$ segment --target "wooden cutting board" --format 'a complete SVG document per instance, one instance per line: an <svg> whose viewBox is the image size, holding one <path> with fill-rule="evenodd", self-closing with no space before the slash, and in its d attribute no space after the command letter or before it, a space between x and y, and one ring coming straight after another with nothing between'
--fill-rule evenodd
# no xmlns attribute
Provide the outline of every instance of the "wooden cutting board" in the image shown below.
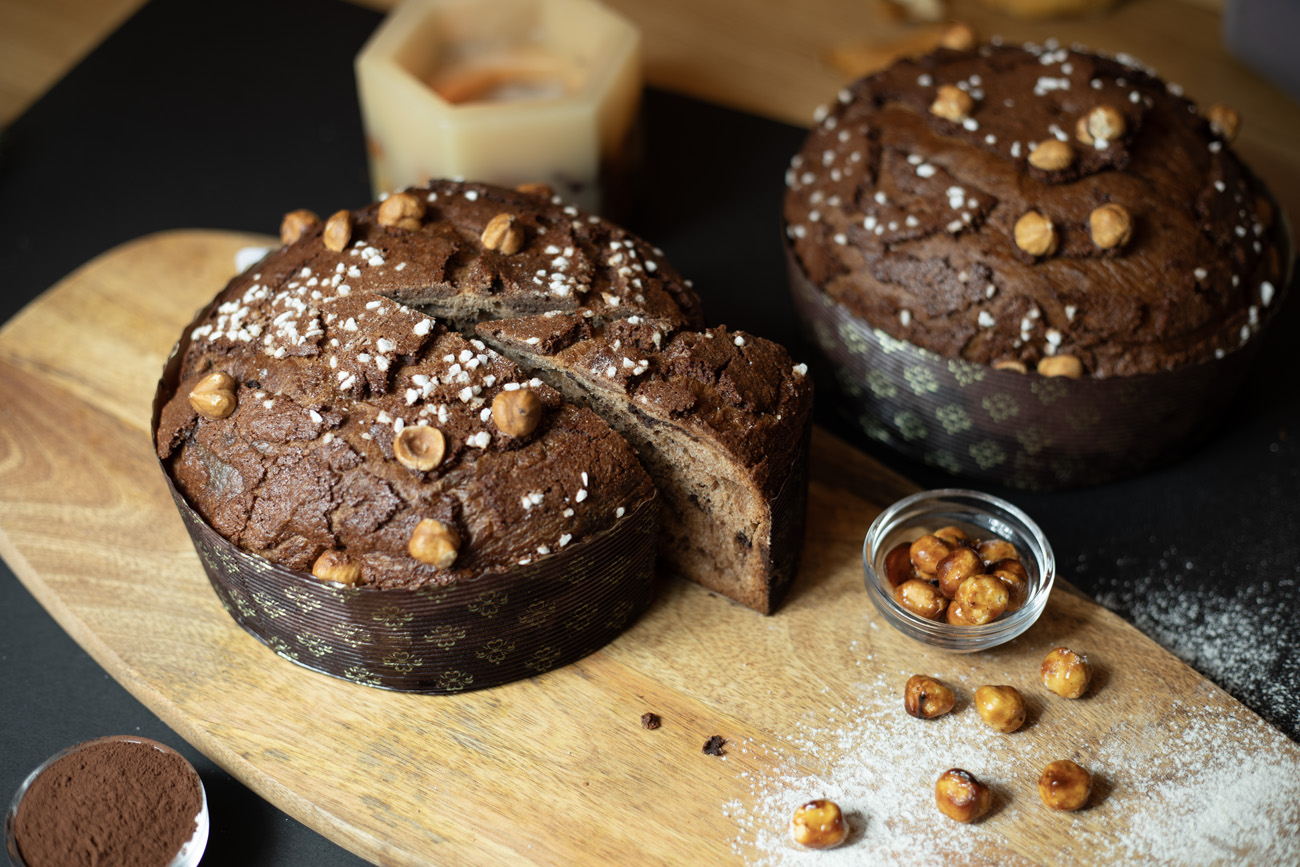
<svg viewBox="0 0 1300 867"><path fill-rule="evenodd" d="M1009 647L964 657L928 650L894 633L877 618L863 590L859 546L876 512L911 489L907 482L825 433L816 435L805 563L785 607L768 619L677 579L665 579L650 612L609 647L574 665L507 687L454 696L420 697L378 691L309 672L275 656L232 623L212 592L159 475L147 432L151 396L166 355L183 326L232 273L235 250L268 239L210 231L179 231L146 237L105 254L48 291L0 332L0 552L39 601L106 670L192 744L273 803L342 845L380 864L783 863L801 855L783 840L790 810L812 796L835 796L853 811L855 835L829 858L862 862L894 854L917 864L969 858L975 863L1091 863L1108 860L1290 860L1300 822L1300 748L1145 637L1060 581L1041 621ZM994 784L995 808L978 826L957 826L933 810L933 780L951 765L965 765ZM1069 756L1094 769L1098 782L1090 808L1076 814L1052 814L1037 799L1035 781L1045 762ZM1040 658L1059 643L1089 652L1099 674L1092 695L1076 702L1055 698L1036 683ZM969 696L982 683L1017 684L1030 700L1030 725L1009 737L982 727ZM940 721L914 721L901 710L902 683L915 671L938 676L958 689L958 710ZM727 739L725 758L705 755L701 747L712 734ZM662 728L645 731L639 721L647 710L662 716Z"/></svg>

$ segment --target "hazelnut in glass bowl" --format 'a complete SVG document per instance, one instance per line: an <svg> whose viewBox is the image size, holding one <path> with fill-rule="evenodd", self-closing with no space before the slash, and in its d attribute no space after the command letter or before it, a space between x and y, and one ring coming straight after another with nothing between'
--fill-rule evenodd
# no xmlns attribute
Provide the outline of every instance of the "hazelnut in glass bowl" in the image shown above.
<svg viewBox="0 0 1300 867"><path fill-rule="evenodd" d="M1046 604L1055 575L1054 553L1040 528L1022 510L1001 498L966 489L937 489L914 494L895 503L878 515L865 536L863 554L866 592L888 624L913 639L953 652L972 652L1000 645L1023 633L1039 618Z"/></svg>

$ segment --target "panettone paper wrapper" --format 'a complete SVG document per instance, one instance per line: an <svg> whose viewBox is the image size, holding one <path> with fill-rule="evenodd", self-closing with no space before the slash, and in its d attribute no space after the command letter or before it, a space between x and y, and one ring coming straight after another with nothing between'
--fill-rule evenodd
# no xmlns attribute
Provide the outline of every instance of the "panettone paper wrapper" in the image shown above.
<svg viewBox="0 0 1300 867"><path fill-rule="evenodd" d="M1260 344L1259 334L1222 358L1157 374L1098 379L1053 377L999 370L960 359L947 358L890 335L852 315L812 283L787 244L786 255L792 298L804 332L819 354L815 361L819 387L840 414L869 437L909 456L957 475L1022 489L1051 490L1096 484L1134 475L1184 456L1220 423ZM1284 301L1280 296L1272 303L1260 331Z"/></svg>
<svg viewBox="0 0 1300 867"><path fill-rule="evenodd" d="M278 655L305 668L368 686L414 693L450 694L492 687L549 671L585 657L614 639L642 613L652 599L659 503L657 494L632 507L611 528L500 574L486 572L471 579L413 590L354 587L320 581L309 574L291 570L243 550L217 533L177 489L165 463L159 462L168 487L216 595L235 622ZM155 439L162 407L178 386L180 364L194 326L191 322L169 359L155 395L151 431ZM196 324L209 311L211 304L195 317Z"/></svg>

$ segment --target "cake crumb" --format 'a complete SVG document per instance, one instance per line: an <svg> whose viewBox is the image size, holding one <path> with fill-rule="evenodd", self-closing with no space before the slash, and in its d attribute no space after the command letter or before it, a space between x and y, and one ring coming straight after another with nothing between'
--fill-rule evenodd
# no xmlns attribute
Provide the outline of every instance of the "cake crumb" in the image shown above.
<svg viewBox="0 0 1300 867"><path fill-rule="evenodd" d="M652 712L646 712L641 717L641 724L644 729L649 730L653 730L658 729L661 725L661 718L656 714Z"/></svg>
<svg viewBox="0 0 1300 867"><path fill-rule="evenodd" d="M703 748L703 752L708 755L721 757L727 755L724 747L726 740L719 735L712 735L706 742Z"/></svg>

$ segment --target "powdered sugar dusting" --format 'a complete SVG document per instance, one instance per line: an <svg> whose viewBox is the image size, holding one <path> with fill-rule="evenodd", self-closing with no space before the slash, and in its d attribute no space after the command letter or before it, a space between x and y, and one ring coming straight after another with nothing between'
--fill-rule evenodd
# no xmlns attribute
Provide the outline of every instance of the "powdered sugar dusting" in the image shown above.
<svg viewBox="0 0 1300 867"><path fill-rule="evenodd" d="M985 726L969 703L976 682L966 682L965 663L958 661L939 677L959 691L955 712L928 722L911 718L902 708L902 686L912 671L890 670L856 686L858 699L806 720L788 739L767 773L750 777L751 796L725 804L724 811L739 829L731 849L749 865L815 865L894 863L921 865L1027 863L1014 840L1069 841L1063 848L1034 853L1058 864L1124 863L1197 864L1239 862L1248 852L1251 863L1296 863L1300 855L1300 764L1294 744L1259 720L1239 720L1221 712L1221 696L1208 684L1185 700L1148 719L1119 720L1102 736L1093 736L1084 704L1055 699L1051 721L1034 721L1019 732L1004 736ZM837 800L853 827L848 841L834 850L804 850L789 840L788 824L795 807L816 796ZM939 814L934 803L934 780L949 767L966 768L994 790L993 809L981 822L963 826ZM1037 794L1037 777L1048 761L1071 757L1094 774L1094 792L1087 808L1077 813L1058 813L1043 806ZM1046 700L1018 673L1008 671L1006 683L1019 684L1028 697ZM825 757L825 765L813 771L780 769L806 767L811 757ZM1073 749L1061 749L1072 731L1078 737Z"/></svg>

